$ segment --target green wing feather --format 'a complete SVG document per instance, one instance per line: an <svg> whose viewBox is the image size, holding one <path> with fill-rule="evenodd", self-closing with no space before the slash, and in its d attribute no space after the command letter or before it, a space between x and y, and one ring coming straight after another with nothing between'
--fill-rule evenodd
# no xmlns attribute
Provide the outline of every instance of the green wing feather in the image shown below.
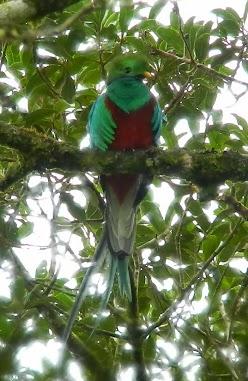
<svg viewBox="0 0 248 381"><path fill-rule="evenodd" d="M89 121L88 125L91 142L91 146L94 148L97 148L101 150L106 151L114 139L116 127L117 127L114 121L110 112L106 107L105 100L106 94L102 94L104 95L99 96L96 101L93 105L90 112L89 117Z"/></svg>
<svg viewBox="0 0 248 381"><path fill-rule="evenodd" d="M160 107L158 103L155 103L153 114L151 122L153 135L154 139L154 142L157 143L160 136L161 129L163 120L166 120Z"/></svg>

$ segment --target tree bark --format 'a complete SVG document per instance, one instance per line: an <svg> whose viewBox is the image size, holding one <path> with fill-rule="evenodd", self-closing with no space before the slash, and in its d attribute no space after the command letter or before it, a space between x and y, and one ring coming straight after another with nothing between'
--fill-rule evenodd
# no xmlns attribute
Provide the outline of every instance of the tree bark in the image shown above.
<svg viewBox="0 0 248 381"><path fill-rule="evenodd" d="M227 180L240 181L244 181L248 180L248 156L232 151L221 152L207 151L190 151L186 149L166 150L155 148L146 151L120 152L102 152L95 150L88 149L81 151L78 148L62 142L59 142L51 138L36 132L34 129L28 129L7 125L0 122L0 145L9 147L19 151L20 155L20 160L16 165L16 170L12 168L10 175L12 181L8 182L8 174L0 182L0 190L4 190L15 181L15 175L17 180L31 172L36 170L41 171L48 169L56 169L81 172L93 171L99 174L124 173L137 173L144 172L153 175L166 175L183 179L190 181L199 186L215 186L220 184Z"/></svg>
<svg viewBox="0 0 248 381"><path fill-rule="evenodd" d="M50 13L61 10L75 3L79 2L79 0L48 0L44 1L38 0L13 0L7 2L0 5L0 25L13 24L21 24L38 17L42 17ZM81 4L84 5L85 1Z"/></svg>

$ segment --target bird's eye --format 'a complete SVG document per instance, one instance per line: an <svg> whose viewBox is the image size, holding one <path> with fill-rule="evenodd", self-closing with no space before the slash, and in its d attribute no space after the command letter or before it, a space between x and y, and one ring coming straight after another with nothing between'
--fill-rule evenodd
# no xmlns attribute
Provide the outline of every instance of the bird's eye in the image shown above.
<svg viewBox="0 0 248 381"><path fill-rule="evenodd" d="M125 67L124 70L126 74L127 72L127 74L131 72L131 68L129 67Z"/></svg>

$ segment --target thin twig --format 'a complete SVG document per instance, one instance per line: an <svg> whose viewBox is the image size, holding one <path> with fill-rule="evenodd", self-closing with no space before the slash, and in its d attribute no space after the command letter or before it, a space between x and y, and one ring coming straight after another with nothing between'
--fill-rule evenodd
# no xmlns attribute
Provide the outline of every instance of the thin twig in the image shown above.
<svg viewBox="0 0 248 381"><path fill-rule="evenodd" d="M94 335L97 334L95 335L110 337L121 340L125 341L129 341L129 337L128 336L121 333L121 334L102 329L80 322L81 323L77 323L77 326L87 330L92 333L92 331L94 331Z"/></svg>
<svg viewBox="0 0 248 381"><path fill-rule="evenodd" d="M189 76L187 80L180 89L177 93L172 99L169 103L167 107L165 107L165 113L167 114L171 112L175 107L175 106L181 102L185 95L188 87L191 81L192 77L193 76Z"/></svg>
<svg viewBox="0 0 248 381"><path fill-rule="evenodd" d="M173 2L174 9L173 9L177 16L179 21L179 28L181 36L184 42L186 48L190 57L192 63L193 63L194 65L195 61L192 54L190 47L188 43L188 41L184 33L183 28L183 23L179 10L178 2L174 1Z"/></svg>
<svg viewBox="0 0 248 381"><path fill-rule="evenodd" d="M224 74L219 72L216 70L201 63L194 61L193 65L197 68L205 72L209 75L220 78L227 82L227 83L232 82L238 83L247 87L248 87L248 82L243 81ZM151 54L158 55L161 57L166 58L171 58L176 60L182 63L184 63L192 65L192 63L191 59L185 57L181 57L169 52L164 51L160 49L153 47L151 47Z"/></svg>

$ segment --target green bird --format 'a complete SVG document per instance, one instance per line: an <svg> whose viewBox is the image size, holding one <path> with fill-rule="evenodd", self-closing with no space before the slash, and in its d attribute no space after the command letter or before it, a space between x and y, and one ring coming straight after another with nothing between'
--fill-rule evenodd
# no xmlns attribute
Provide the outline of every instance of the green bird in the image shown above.
<svg viewBox="0 0 248 381"><path fill-rule="evenodd" d="M88 127L92 149L103 151L129 151L147 149L156 145L159 137L163 118L161 109L147 85L143 82L144 78L151 77L149 64L145 56L129 53L115 57L107 66L107 87L105 92L97 98L89 114ZM116 274L118 274L120 293L131 301L132 295L128 265L129 259L134 250L136 227L136 210L139 203L145 196L151 177L143 173L141 174L125 174L101 175L100 180L106 199L105 224L102 236L93 258L92 265L88 270L82 282L68 322L64 334L64 341L68 339L76 317L87 294L89 281L93 273L97 271L102 267L104 262L108 262L107 288L103 296L102 309L105 306L110 296Z"/></svg>

